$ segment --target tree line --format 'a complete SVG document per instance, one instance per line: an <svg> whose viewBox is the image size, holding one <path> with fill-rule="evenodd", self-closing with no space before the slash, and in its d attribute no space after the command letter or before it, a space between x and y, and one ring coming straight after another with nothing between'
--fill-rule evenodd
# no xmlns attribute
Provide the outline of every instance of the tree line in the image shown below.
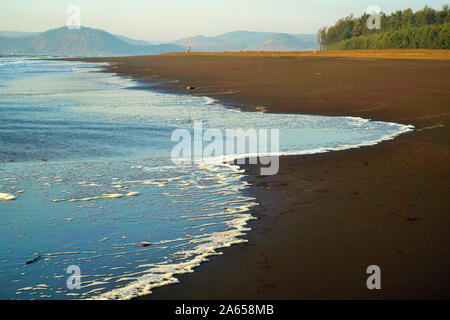
<svg viewBox="0 0 450 320"><path fill-rule="evenodd" d="M318 40L321 49L349 50L350 49L412 49L416 48L431 49L450 49L450 10L448 5L444 5L441 10L435 10L427 6L423 9L415 12L411 9L399 10L388 15L384 13L380 13L380 29L371 29L366 25L370 15L366 13L358 18L354 18L353 15L340 19L334 26L321 28L318 33Z"/></svg>

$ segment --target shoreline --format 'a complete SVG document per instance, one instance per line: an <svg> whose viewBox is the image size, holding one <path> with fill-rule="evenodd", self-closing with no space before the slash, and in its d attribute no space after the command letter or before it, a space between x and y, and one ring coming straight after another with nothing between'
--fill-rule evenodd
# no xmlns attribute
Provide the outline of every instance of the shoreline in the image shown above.
<svg viewBox="0 0 450 320"><path fill-rule="evenodd" d="M143 88L162 92L208 96L227 106L234 105L250 111L265 109L269 112L352 116L415 125L415 131L369 147L317 154L280 157L280 174L263 178L257 174L258 166L245 165L247 180L252 186L247 192L261 204L250 212L259 219L250 222L247 243L222 249L223 255L211 257L208 263L201 264L194 273L178 276L180 284L156 288L151 295L139 297L143 299L394 299L450 298L448 269L450 265L449 231L450 221L446 214L448 203L449 143L448 76L450 69L448 61L413 59L405 60L304 56L250 56L243 54L176 54L156 56L78 59L74 60L115 63L106 71L139 80ZM365 268L372 264L379 264L383 273L382 290L369 291L365 286ZM185 87L194 84L196 90L186 91Z"/></svg>

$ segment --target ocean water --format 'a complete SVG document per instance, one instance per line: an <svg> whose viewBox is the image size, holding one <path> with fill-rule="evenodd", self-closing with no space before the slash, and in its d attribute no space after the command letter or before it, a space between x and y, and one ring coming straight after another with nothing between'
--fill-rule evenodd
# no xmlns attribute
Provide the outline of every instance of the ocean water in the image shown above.
<svg viewBox="0 0 450 320"><path fill-rule="evenodd" d="M170 137L175 128L192 131L194 121L200 121L205 128L280 129L280 154L304 154L351 148L374 144L411 130L411 126L366 120L362 118L252 113L226 108L206 97L168 95L137 89L134 81L100 71L103 65L74 62L60 62L18 58L0 58L0 194L4 193L16 197L13 201L0 200L0 299L127 299L151 292L152 288L178 282L176 275L189 272L212 255L220 254L220 248L244 242L249 220L253 219L250 209L258 205L257 200L246 195L245 173L237 166L222 162L176 165L169 158L175 144ZM78 266L81 272L81 289L68 289L68 266ZM138 246L147 241L149 246ZM32 264L25 263L36 258Z"/></svg>

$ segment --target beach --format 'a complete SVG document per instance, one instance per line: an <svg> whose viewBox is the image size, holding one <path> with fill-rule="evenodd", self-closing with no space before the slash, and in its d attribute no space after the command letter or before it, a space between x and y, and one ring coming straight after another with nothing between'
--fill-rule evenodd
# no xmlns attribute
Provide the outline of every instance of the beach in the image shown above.
<svg viewBox="0 0 450 320"><path fill-rule="evenodd" d="M141 88L160 92L213 97L227 106L253 111L363 117L369 119L415 125L415 131L374 146L310 155L281 157L279 174L272 176L260 176L257 166L246 165L247 180L253 186L246 192L261 204L250 211L259 219L251 221L246 243L223 249L223 255L212 257L208 263L201 264L194 272L179 277L181 283L155 289L146 299L444 299L450 298L449 273L450 262L448 201L449 151L449 92L450 57L446 51L400 51L381 52L295 53L269 53L175 54L148 56L81 59L85 61L112 63L106 71L140 80ZM368 290L366 286L366 267L377 264L381 269L381 290ZM186 90L186 86L194 86L195 90Z"/></svg>

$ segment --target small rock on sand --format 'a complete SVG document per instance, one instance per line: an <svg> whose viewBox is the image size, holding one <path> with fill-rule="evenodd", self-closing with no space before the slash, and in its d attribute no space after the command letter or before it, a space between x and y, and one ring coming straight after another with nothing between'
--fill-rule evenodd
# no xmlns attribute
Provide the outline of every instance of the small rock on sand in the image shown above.
<svg viewBox="0 0 450 320"><path fill-rule="evenodd" d="M24 264L28 265L33 263L37 261L41 256L42 255L37 255L36 257L31 260L28 261Z"/></svg>
<svg viewBox="0 0 450 320"><path fill-rule="evenodd" d="M151 245L151 243L149 242L140 242L139 245L141 247L146 247Z"/></svg>

